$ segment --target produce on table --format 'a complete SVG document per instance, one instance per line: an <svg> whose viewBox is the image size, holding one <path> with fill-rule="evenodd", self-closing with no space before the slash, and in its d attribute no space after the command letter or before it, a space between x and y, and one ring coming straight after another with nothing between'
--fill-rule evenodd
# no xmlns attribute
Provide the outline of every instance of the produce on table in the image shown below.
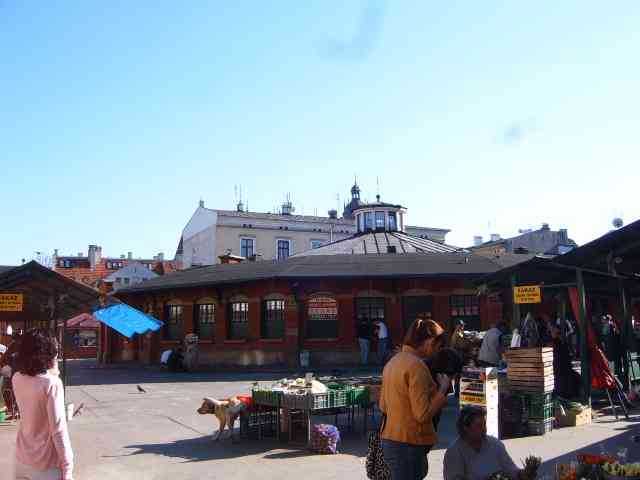
<svg viewBox="0 0 640 480"><path fill-rule="evenodd" d="M592 465L603 465L606 463L615 463L616 459L613 457L608 455L586 454L580 454L576 456L578 460L581 464Z"/></svg>
<svg viewBox="0 0 640 480"><path fill-rule="evenodd" d="M602 467L605 472L611 475L623 477L640 477L640 463L632 463L622 464L618 462L614 461L609 463L605 463Z"/></svg>

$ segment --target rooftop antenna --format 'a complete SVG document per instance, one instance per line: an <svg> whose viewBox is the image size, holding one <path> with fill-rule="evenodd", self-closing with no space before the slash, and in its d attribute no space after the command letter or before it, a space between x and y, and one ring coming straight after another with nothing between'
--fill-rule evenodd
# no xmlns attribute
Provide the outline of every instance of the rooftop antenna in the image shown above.
<svg viewBox="0 0 640 480"><path fill-rule="evenodd" d="M376 179L376 183L377 191L376 198L379 203L380 201L380 185L379 178L377 175Z"/></svg>

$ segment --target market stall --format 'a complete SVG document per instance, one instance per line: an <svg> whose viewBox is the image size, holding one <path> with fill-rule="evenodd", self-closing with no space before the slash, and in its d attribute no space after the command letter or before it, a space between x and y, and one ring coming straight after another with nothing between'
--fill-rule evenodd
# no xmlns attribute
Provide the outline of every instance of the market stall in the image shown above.
<svg viewBox="0 0 640 480"><path fill-rule="evenodd" d="M362 417L363 431L367 431L367 419L371 415L378 400L381 381L379 377L342 378L328 377L315 379L312 374L307 374L305 378L283 379L269 385L254 384L252 392L252 408L247 410L244 421L247 434L259 437L266 436L276 436L286 441L311 446L314 416L320 417L333 416L337 428L342 417L344 429L354 430L357 417Z"/></svg>

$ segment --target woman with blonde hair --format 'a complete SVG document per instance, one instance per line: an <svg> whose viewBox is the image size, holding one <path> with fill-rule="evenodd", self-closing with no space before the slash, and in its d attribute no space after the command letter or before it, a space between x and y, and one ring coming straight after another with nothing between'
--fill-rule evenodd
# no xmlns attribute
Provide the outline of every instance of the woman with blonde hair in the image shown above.
<svg viewBox="0 0 640 480"><path fill-rule="evenodd" d="M386 417L380 435L384 459L390 471L392 480L421 480L426 477L428 469L427 454L437 440L432 418L439 413L447 401L447 393L451 385L451 379L446 375L439 373L437 385L424 361L439 351L446 341L444 330L434 320L418 318L411 326L405 336L401 350L387 364L383 372L383 380L380 398L380 409Z"/></svg>

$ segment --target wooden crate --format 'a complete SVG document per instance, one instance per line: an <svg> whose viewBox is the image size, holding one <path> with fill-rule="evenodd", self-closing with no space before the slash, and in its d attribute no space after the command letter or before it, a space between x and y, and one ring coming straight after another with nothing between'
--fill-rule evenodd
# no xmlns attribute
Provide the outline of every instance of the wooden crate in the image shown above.
<svg viewBox="0 0 640 480"><path fill-rule="evenodd" d="M514 348L509 350L505 352L505 356L509 359L530 359L534 360L543 361L553 360L553 348L549 347L544 347L540 348Z"/></svg>

